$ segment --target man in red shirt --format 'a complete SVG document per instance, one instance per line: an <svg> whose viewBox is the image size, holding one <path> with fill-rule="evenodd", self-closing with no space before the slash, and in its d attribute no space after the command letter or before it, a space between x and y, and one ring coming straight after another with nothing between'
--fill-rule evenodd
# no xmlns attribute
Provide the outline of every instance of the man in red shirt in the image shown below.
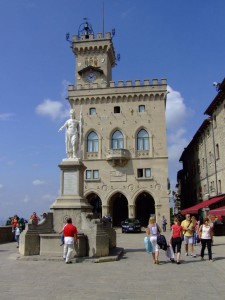
<svg viewBox="0 0 225 300"><path fill-rule="evenodd" d="M72 263L71 258L72 258L72 254L74 247L74 243L78 244L77 243L78 238L77 235L77 229L72 223L72 219L70 218L67 219L67 224L65 225L63 229L64 239L64 248L63 257L65 261L66 259L66 264L68 264Z"/></svg>

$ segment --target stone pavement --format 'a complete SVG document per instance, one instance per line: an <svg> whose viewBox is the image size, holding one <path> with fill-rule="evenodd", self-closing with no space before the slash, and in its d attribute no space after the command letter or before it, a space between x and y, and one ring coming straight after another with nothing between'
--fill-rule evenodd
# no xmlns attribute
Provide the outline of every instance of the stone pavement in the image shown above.
<svg viewBox="0 0 225 300"><path fill-rule="evenodd" d="M6 300L10 299L25 300L49 299L64 300L70 299L81 300L104 300L108 299L113 300L140 300L144 299L157 300L167 300L220 299L225 299L225 237L215 237L214 240L213 252L214 262L205 261L201 261L199 257L193 258L189 256L185 258L182 252L182 264L178 265L167 262L163 251L160 252L160 264L156 265L152 264L151 257L145 251L143 241L145 233L138 234L122 234L120 229L117 230L117 246L124 248L124 254L119 261L115 261L99 263L83 263L65 264L63 260L44 260L39 258L26 260L20 258L15 243L0 244L0 300ZM195 247L197 255L200 250L200 246ZM169 237L169 231L165 235Z"/></svg>

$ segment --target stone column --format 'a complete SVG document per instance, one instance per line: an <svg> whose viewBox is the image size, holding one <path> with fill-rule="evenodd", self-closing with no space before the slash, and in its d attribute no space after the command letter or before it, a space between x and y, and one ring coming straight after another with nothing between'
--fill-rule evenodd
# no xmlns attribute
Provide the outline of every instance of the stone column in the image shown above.
<svg viewBox="0 0 225 300"><path fill-rule="evenodd" d="M54 203L50 207L53 212L54 216L54 230L57 232L61 230L66 223L66 218L71 217L74 225L80 230L82 228L82 224L81 215L91 213L92 208L87 201L83 196L83 187L84 179L83 175L86 168L82 162L78 159L65 159L58 165L61 170L60 191L59 196Z"/></svg>

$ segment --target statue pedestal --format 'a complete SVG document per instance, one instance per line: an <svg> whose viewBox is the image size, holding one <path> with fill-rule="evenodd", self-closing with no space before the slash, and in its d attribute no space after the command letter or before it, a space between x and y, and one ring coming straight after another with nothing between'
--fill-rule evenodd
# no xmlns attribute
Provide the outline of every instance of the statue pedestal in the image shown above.
<svg viewBox="0 0 225 300"><path fill-rule="evenodd" d="M52 205L50 208L54 215L54 230L57 232L61 230L66 223L66 218L71 217L74 225L80 230L82 226L81 222L81 214L87 214L92 211L92 207L88 204L87 200L83 196L83 188L84 178L83 174L86 168L82 162L78 159L65 159L58 165L61 170L60 191L60 195Z"/></svg>

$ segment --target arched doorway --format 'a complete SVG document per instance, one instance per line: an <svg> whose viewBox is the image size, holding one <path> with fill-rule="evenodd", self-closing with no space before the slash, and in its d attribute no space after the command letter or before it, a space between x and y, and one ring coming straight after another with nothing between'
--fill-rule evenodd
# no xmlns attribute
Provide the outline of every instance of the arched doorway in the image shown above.
<svg viewBox="0 0 225 300"><path fill-rule="evenodd" d="M98 217L101 218L102 216L102 203L100 198L97 194L93 193L92 193L86 196L86 198L88 202L93 208L92 212Z"/></svg>
<svg viewBox="0 0 225 300"><path fill-rule="evenodd" d="M127 199L123 194L118 192L111 197L110 202L110 209L113 221L113 226L120 226L122 221L128 218L128 203Z"/></svg>
<svg viewBox="0 0 225 300"><path fill-rule="evenodd" d="M141 192L143 193L139 194L136 200L136 218L140 220L141 224L141 225L146 227L148 224L149 219L150 215L156 214L155 213L155 202L153 198L150 194L146 192Z"/></svg>

